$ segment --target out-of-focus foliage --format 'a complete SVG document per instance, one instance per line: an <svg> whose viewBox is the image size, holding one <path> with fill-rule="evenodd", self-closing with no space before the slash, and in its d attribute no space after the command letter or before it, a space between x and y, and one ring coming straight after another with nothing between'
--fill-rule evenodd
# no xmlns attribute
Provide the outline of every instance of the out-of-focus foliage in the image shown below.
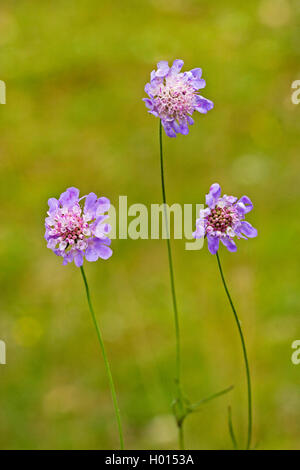
<svg viewBox="0 0 300 470"><path fill-rule="evenodd" d="M158 120L147 114L142 100L144 86L157 60L183 58L188 69L201 66L207 83L205 94L216 106L207 116L198 116L189 136L165 140L167 195L170 203L201 203L210 184L218 180L226 194L248 194L256 205L248 220L259 230L259 238L240 243L236 255L221 251L225 272L245 330L253 376L254 406L254 443L260 448L299 449L300 433L300 367L291 364L291 342L300 337L299 264L299 139L300 107L291 103L291 82L300 78L299 3L295 0L212 1L206 0L100 0L17 1L2 0L0 8L0 78L7 84L7 105L0 105L0 187L1 197L0 264L0 338L7 343L7 365L0 365L0 448L117 448L118 438L106 376L87 306L79 270L73 266L61 267L61 260L46 249L43 226L48 197L58 195L69 185L108 196L116 206L120 195L128 195L128 204L161 202L158 148ZM89 263L86 269L98 318L103 330L119 396L128 448L175 448L176 431L170 409L174 360L174 332L165 241L157 240L115 240L113 257L107 262ZM183 378L186 394L195 401L234 383L235 391L207 405L187 420L186 438L189 448L231 448L227 425L227 405L232 404L235 428L240 440L246 436L246 385L239 338L218 275L216 259L205 250L185 251L183 241L172 241L183 342Z"/></svg>

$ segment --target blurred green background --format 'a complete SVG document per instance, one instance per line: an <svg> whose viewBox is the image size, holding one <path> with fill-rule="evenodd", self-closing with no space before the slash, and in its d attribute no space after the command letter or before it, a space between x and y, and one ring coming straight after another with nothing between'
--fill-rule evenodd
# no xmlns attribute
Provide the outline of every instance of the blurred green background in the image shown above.
<svg viewBox="0 0 300 470"><path fill-rule="evenodd" d="M202 203L210 184L218 180L226 194L249 195L256 208L247 218L259 231L259 238L239 243L236 255L221 249L224 270L244 328L252 372L254 409L254 445L261 449L300 449L300 367L291 363L291 343L300 337L299 264L299 147L300 107L291 103L291 82L300 78L299 1L285 0L220 1L198 0L83 0L71 1L3 0L0 7L0 78L7 84L7 105L0 105L0 178L1 203L0 258L1 265L0 338L7 343L7 365L0 365L0 449L63 449L118 448L118 437L106 375L90 316L79 270L73 264L62 268L61 261L48 250L43 236L47 199L72 186L106 196L117 206L119 195L128 195L128 204L161 202L158 144L158 120L148 114L142 101L144 85L157 61L183 58L185 70L201 66L208 85L202 94L215 102L215 108L206 116L197 115L189 136L164 140L168 203ZM171 412L174 364L174 331L166 248L163 240L114 240L111 260L85 264L95 307L103 331L118 392L127 449L176 448L176 429ZM172 242L183 345L183 378L185 393L195 401L234 383L235 391L206 405L186 421L186 444L191 449L232 448L227 427L227 405L232 404L234 423L240 444L245 441L247 420L245 372L237 330L220 281L215 258L206 251L185 251L184 240Z"/></svg>

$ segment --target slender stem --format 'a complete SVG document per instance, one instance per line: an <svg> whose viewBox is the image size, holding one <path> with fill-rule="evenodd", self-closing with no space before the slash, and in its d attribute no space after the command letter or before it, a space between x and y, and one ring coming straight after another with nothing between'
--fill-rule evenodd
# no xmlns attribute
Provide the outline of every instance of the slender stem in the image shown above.
<svg viewBox="0 0 300 470"><path fill-rule="evenodd" d="M225 394L231 391L235 387L231 386L221 391L211 395L201 400L200 401L189 406L190 411L197 411L198 408L202 405L208 402Z"/></svg>
<svg viewBox="0 0 300 470"><path fill-rule="evenodd" d="M241 325L238 317L225 280L218 252L216 253L218 265L220 273L224 287L226 293L234 315L236 323L239 333L242 345L244 360L245 364L247 381L248 401L248 432L246 448L248 450L250 447L251 442L252 426L252 410L251 387L251 382L249 365L246 348L244 337L242 331Z"/></svg>
<svg viewBox="0 0 300 470"><path fill-rule="evenodd" d="M229 431L232 441L234 448L234 449L238 449L237 441L236 440L232 423L231 411L231 407L229 405L228 410L228 421Z"/></svg>
<svg viewBox="0 0 300 470"><path fill-rule="evenodd" d="M83 279L85 286L87 298L92 318L96 331L103 357L108 378L111 393L117 422L119 434L120 442L120 446L121 450L124 450L124 444L122 428L120 415L120 411L118 405L116 393L114 384L108 359L106 353L102 337L97 321L91 301L89 289L85 273L83 268L81 265L81 271Z"/></svg>
<svg viewBox="0 0 300 470"><path fill-rule="evenodd" d="M184 450L185 446L184 448L184 437L183 422L178 425L179 429L179 448L180 450Z"/></svg>
<svg viewBox="0 0 300 470"><path fill-rule="evenodd" d="M161 181L162 189L162 193L164 208L165 221L166 229L166 237L168 254L171 288L173 305L175 326L176 346L176 371L175 380L178 394L178 398L180 401L179 405L182 406L181 379L181 359L180 336L179 320L176 297L174 275L172 257L170 238L168 223L168 217L166 205L166 195L164 177L163 151L162 136L162 125L160 120L159 123L159 131L160 153ZM179 427L179 436L180 448L183 449L184 447L184 442L183 429L182 424Z"/></svg>

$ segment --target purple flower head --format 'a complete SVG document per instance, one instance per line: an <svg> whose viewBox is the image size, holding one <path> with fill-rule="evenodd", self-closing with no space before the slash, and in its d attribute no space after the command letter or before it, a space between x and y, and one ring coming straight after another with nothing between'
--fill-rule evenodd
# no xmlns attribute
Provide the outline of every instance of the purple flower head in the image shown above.
<svg viewBox="0 0 300 470"><path fill-rule="evenodd" d="M145 90L149 97L143 99L150 113L160 118L166 133L169 137L176 137L177 132L187 136L189 132L188 124L192 125L194 121L191 116L195 110L201 113L205 114L214 107L213 102L198 94L198 90L206 86L205 80L201 78L202 71L199 67L183 73L180 72L184 62L181 60L175 60L170 68L167 61L162 61L157 64L157 71L153 70L151 74L150 83L146 83Z"/></svg>
<svg viewBox="0 0 300 470"><path fill-rule="evenodd" d="M66 190L58 199L52 198L48 200L49 209L45 220L47 247L51 249L57 256L63 257L63 264L65 265L73 261L77 267L82 266L84 257L89 261L97 261L98 258L107 259L112 255L112 251L109 246L111 241L107 236L111 228L105 221L108 217L106 213L110 206L110 202L106 197L97 198L96 194L91 193L86 196L79 198L79 190L72 187Z"/></svg>
<svg viewBox="0 0 300 470"><path fill-rule="evenodd" d="M194 238L202 238L207 237L208 247L209 251L214 255L218 251L220 240L229 251L236 252L237 248L233 237L248 239L246 238L252 238L257 236L257 230L248 222L244 220L246 214L252 210L253 206L252 201L246 196L242 196L238 201L238 197L223 195L221 198L221 189L219 184L215 183L210 187L210 191L206 196L206 203L208 207L200 210L199 217L196 221L196 230L193 234Z"/></svg>

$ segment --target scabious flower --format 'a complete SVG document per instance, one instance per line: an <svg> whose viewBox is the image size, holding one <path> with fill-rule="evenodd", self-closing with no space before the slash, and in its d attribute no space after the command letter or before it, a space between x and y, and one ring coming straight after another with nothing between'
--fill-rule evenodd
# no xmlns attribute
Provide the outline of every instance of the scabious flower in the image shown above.
<svg viewBox="0 0 300 470"><path fill-rule="evenodd" d="M160 61L157 65L157 71L153 70L151 73L150 83L146 83L145 90L149 97L143 99L150 113L160 118L166 133L169 137L176 137L177 132L185 135L189 133L188 124L193 125L194 121L191 116L195 110L204 114L213 108L213 102L196 93L198 90L204 88L206 84L205 80L201 78L202 74L201 68L196 68L186 72L182 73L180 71L184 63L182 60L175 60L170 68L167 61Z"/></svg>
<svg viewBox="0 0 300 470"><path fill-rule="evenodd" d="M59 199L51 198L48 201L49 209L45 220L47 247L51 249L57 256L63 257L63 264L65 265L73 261L77 267L82 266L84 258L88 261L96 261L100 258L107 259L112 255L112 251L109 246L111 241L107 236L111 228L105 221L108 217L106 213L110 206L110 201L105 197L97 198L96 194L92 193L79 198L79 189L71 187L60 195Z"/></svg>
<svg viewBox="0 0 300 470"><path fill-rule="evenodd" d="M238 250L234 241L234 237L247 239L247 237L252 238L257 236L257 230L248 222L244 220L246 214L252 210L253 206L251 200L246 196L242 196L238 201L238 197L223 195L221 198L221 189L219 184L215 183L210 187L209 193L206 196L206 203L208 207L200 210L199 218L196 221L196 230L193 234L194 238L207 238L209 252L215 255L218 250L220 240L229 251L233 252Z"/></svg>

